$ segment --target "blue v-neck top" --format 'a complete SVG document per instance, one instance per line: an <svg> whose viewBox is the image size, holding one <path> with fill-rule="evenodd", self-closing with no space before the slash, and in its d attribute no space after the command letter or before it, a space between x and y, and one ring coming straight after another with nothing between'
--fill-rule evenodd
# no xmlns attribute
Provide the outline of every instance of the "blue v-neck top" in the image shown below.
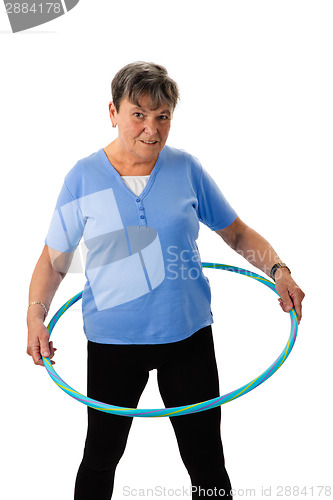
<svg viewBox="0 0 333 500"><path fill-rule="evenodd" d="M85 275L87 279L83 294L82 305L85 334L90 341L111 344L161 344L183 340L201 328L212 323L211 294L208 279L204 276L196 240L199 232L199 221L215 231L227 227L236 219L236 213L227 201L219 188L197 159L185 152L165 145L142 192L138 197L129 189L119 174L111 164L103 149L79 161L65 177L45 242L50 247L61 252L74 252L83 236L87 251Z"/></svg>

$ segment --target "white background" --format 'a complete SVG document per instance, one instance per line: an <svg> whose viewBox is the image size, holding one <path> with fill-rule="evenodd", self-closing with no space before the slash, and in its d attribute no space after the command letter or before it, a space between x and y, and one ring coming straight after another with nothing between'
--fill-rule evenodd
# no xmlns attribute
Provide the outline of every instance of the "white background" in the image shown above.
<svg viewBox="0 0 333 500"><path fill-rule="evenodd" d="M108 144L115 136L108 119L111 77L124 65L138 59L164 64L181 89L181 101L174 118L169 144L198 156L243 220L267 238L292 270L295 279L305 292L304 314L295 348L282 368L260 388L222 407L222 432L227 468L237 495L246 496L246 489L253 488L260 499L263 486L273 499L279 486L307 486L310 497L319 498L319 485L332 485L331 378L332 328L329 282L332 274L331 199L333 88L332 59L332 3L328 1L195 1L83 1L64 17L29 31L13 35L2 4L0 13L1 75L1 249L2 269L1 330L2 334L1 379L1 497L7 500L29 499L70 500L84 444L87 409L64 394L26 354L26 311L30 278L41 249L63 178L77 160ZM223 394L255 378L275 360L288 340L290 319L279 308L276 296L264 287L244 277L220 271L207 271L213 291L214 335ZM159 486L171 490L165 497L177 496L176 488L191 487L168 419L137 419L133 423L126 450L117 470L114 499L126 498L123 487L132 488L132 498L144 488L145 498L161 498L145 490ZM85 393L85 344L79 306L63 317L53 335L58 350L55 368L70 385ZM202 260L236 265L255 270L204 226L199 239ZM82 275L69 275L57 293L50 314L84 286ZM163 407L153 371L139 405L143 408Z"/></svg>

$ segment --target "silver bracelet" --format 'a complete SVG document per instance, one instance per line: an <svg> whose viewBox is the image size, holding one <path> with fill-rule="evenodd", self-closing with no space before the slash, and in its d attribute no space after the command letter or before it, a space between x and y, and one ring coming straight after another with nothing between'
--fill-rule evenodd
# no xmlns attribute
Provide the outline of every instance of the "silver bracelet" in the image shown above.
<svg viewBox="0 0 333 500"><path fill-rule="evenodd" d="M43 308L45 312L44 321L48 313L48 311L46 307L42 302L38 301L33 301L29 303L28 308L32 305L37 304L43 307Z"/></svg>

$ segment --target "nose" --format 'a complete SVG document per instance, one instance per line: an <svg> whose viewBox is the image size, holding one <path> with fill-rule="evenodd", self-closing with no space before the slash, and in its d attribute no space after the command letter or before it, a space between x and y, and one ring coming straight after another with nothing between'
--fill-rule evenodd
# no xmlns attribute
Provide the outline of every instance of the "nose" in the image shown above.
<svg viewBox="0 0 333 500"><path fill-rule="evenodd" d="M155 121L150 119L146 119L144 125L144 132L150 136L153 136L157 134L157 127Z"/></svg>

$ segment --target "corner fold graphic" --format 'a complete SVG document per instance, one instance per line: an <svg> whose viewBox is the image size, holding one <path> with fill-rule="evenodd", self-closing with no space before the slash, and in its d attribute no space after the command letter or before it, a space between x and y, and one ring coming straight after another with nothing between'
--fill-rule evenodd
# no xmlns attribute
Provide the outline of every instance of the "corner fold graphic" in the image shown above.
<svg viewBox="0 0 333 500"><path fill-rule="evenodd" d="M49 22L63 15L76 6L79 2L79 0L65 0L52 2L37 0L39 1L28 0L10 3L4 0L6 10L13 33L15 33L29 29Z"/></svg>
<svg viewBox="0 0 333 500"><path fill-rule="evenodd" d="M79 0L64 0L65 2L66 7L67 11L68 11L74 8L79 2Z"/></svg>

